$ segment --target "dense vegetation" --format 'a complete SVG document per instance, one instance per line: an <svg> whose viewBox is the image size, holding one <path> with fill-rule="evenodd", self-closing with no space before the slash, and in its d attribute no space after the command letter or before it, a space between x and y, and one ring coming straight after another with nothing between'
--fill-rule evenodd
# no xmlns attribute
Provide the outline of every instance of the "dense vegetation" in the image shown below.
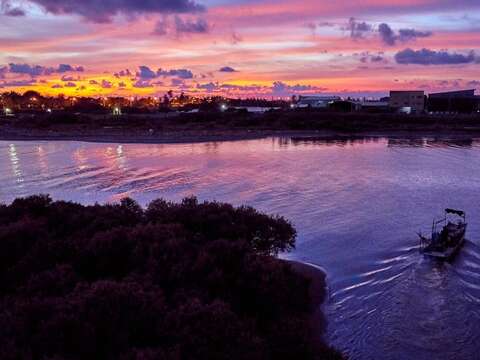
<svg viewBox="0 0 480 360"><path fill-rule="evenodd" d="M195 198L187 198L180 205L158 200L154 201L144 210L132 200L126 198L120 204L85 206L68 202L53 202L46 195L15 200L10 206L0 205L0 359L121 359L125 360L176 359L334 359L341 357L321 342L313 341L309 318L312 309L308 291L310 281L293 271L288 264L275 258L276 252L292 250L296 235L294 228L283 218L266 216L248 207L234 208L230 205L215 203L198 203Z"/></svg>

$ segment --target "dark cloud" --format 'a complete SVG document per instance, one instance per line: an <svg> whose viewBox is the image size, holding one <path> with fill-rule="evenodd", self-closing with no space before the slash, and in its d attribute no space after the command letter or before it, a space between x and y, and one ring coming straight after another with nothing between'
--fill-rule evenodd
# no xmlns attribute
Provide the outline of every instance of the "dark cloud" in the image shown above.
<svg viewBox="0 0 480 360"><path fill-rule="evenodd" d="M336 24L332 22L321 22L317 24L319 27L334 27Z"/></svg>
<svg viewBox="0 0 480 360"><path fill-rule="evenodd" d="M396 41L396 36L394 32L388 24L384 23L383 23L381 24L380 24L378 29L380 36L380 37L385 44L390 45L394 45Z"/></svg>
<svg viewBox="0 0 480 360"><path fill-rule="evenodd" d="M241 86L243 85L226 84L222 84L220 87L221 89L226 90L242 91L247 92L258 92L266 88L258 85L247 85Z"/></svg>
<svg viewBox="0 0 480 360"><path fill-rule="evenodd" d="M108 89L113 87L113 84L111 82L104 79L103 79L101 83L101 87L105 89Z"/></svg>
<svg viewBox="0 0 480 360"><path fill-rule="evenodd" d="M91 85L99 85L98 81L94 80L90 80L89 83Z"/></svg>
<svg viewBox="0 0 480 360"><path fill-rule="evenodd" d="M149 80L138 79L133 85L133 87L138 88L149 88L153 87Z"/></svg>
<svg viewBox="0 0 480 360"><path fill-rule="evenodd" d="M238 43L243 41L243 39L237 32L233 31L231 35L231 40L232 44L237 45L235 44L239 44Z"/></svg>
<svg viewBox="0 0 480 360"><path fill-rule="evenodd" d="M218 83L215 83L211 82L209 83L202 84L198 84L197 83L196 88L200 90L205 90L208 92L212 92L219 89L220 87Z"/></svg>
<svg viewBox="0 0 480 360"><path fill-rule="evenodd" d="M353 17L351 17L348 22L346 26L343 27L343 29L350 32L350 37L353 39L358 39L363 38L365 34L372 31L373 29L372 25L369 24L365 22L359 22Z"/></svg>
<svg viewBox="0 0 480 360"><path fill-rule="evenodd" d="M385 62L386 60L383 56L379 55L373 55L372 57L371 55L370 61L375 63L380 62Z"/></svg>
<svg viewBox="0 0 480 360"><path fill-rule="evenodd" d="M137 77L144 80L147 79L154 79L160 77L175 77L183 79L193 79L193 74L190 70L186 69L174 69L168 70L158 69L156 72L152 70L147 66L139 66L139 72L137 72Z"/></svg>
<svg viewBox="0 0 480 360"><path fill-rule="evenodd" d="M19 8L12 8L4 12L1 13L4 15L14 17L18 17L25 16L25 12L23 9Z"/></svg>
<svg viewBox="0 0 480 360"><path fill-rule="evenodd" d="M211 83L197 84L196 87L197 89L202 90L206 90L207 92L224 91L231 91L252 92L258 92L263 90L267 90L269 88L255 85L244 86L231 84L220 84L217 82L209 82Z"/></svg>
<svg viewBox="0 0 480 360"><path fill-rule="evenodd" d="M25 16L25 11L21 8L17 6L12 5L10 0L0 0L0 15L15 17Z"/></svg>
<svg viewBox="0 0 480 360"><path fill-rule="evenodd" d="M277 81L273 83L272 89L272 93L279 95L285 96L286 95L290 95L294 93L306 92L319 91L323 91L327 89L310 85L305 85L299 84L293 85L289 85L285 83L280 81Z"/></svg>
<svg viewBox="0 0 480 360"><path fill-rule="evenodd" d="M426 32L419 31L412 29L400 29L399 32L398 39L403 42L419 38L429 37L433 35L433 33L429 31L424 31Z"/></svg>
<svg viewBox="0 0 480 360"><path fill-rule="evenodd" d="M175 29L177 34L186 33L207 33L209 30L209 25L206 20L199 18L195 20L187 19L185 20L178 16L175 16Z"/></svg>
<svg viewBox="0 0 480 360"><path fill-rule="evenodd" d="M76 81L80 79L78 78L73 77L75 76L70 75L63 75L61 78L62 81L67 82L72 81Z"/></svg>
<svg viewBox="0 0 480 360"><path fill-rule="evenodd" d="M169 30L169 26L167 20L165 19L163 20L161 20L156 23L153 33L154 35L158 35L162 36L167 35Z"/></svg>
<svg viewBox="0 0 480 360"><path fill-rule="evenodd" d="M78 86L75 84L77 83L72 82L68 82L63 86L67 87L71 87L70 88Z"/></svg>
<svg viewBox="0 0 480 360"><path fill-rule="evenodd" d="M125 82L121 81L123 82L118 83L118 87L121 88L125 88L126 86Z"/></svg>
<svg viewBox="0 0 480 360"><path fill-rule="evenodd" d="M43 75L50 75L55 73L78 72L83 72L84 68L81 66L75 67L68 64L61 64L57 67L46 67L38 65L21 64L9 63L9 72L11 73L29 75L33 77Z"/></svg>
<svg viewBox="0 0 480 360"><path fill-rule="evenodd" d="M45 67L37 65L21 64L16 64L12 63L10 64L9 65L9 69L10 73L20 74L24 74L32 76L37 76L42 75L45 73L46 69Z"/></svg>
<svg viewBox="0 0 480 360"><path fill-rule="evenodd" d="M157 77L157 73L153 71L147 66L139 66L139 70L141 70L136 74L142 79L153 79Z"/></svg>
<svg viewBox="0 0 480 360"><path fill-rule="evenodd" d="M280 81L275 81L272 86L249 85L245 86L230 84L220 84L217 82L213 82L201 84L197 84L196 88L210 93L219 91L253 92L257 93L259 92L270 93L277 96L289 96L298 93L308 93L324 91L326 88L317 87L312 85L304 85L300 84L294 85L289 85Z"/></svg>
<svg viewBox="0 0 480 360"><path fill-rule="evenodd" d="M56 89L62 88L64 87L60 84L55 84L51 86L51 88Z"/></svg>
<svg viewBox="0 0 480 360"><path fill-rule="evenodd" d="M399 52L395 55L395 59L398 64L407 64L430 65L460 64L474 63L476 59L473 50L467 55L455 53L450 53L444 50L436 51L424 48L420 50L415 50L408 48Z"/></svg>
<svg viewBox="0 0 480 360"><path fill-rule="evenodd" d="M169 34L169 33L175 36L179 36L185 34L200 34L209 33L210 27L207 21L201 18L191 19L189 18L185 19L177 15L172 19L166 16L161 20L157 22L154 29L153 34L163 36Z"/></svg>
<svg viewBox="0 0 480 360"><path fill-rule="evenodd" d="M374 53L374 54L371 53L367 51L359 54L355 53L354 56L359 56L360 63L361 62L365 64L370 62L371 63L387 63L388 61L385 57L383 52Z"/></svg>
<svg viewBox="0 0 480 360"><path fill-rule="evenodd" d="M56 70L54 72L62 73L69 72L82 72L84 71L84 67L82 66L74 67L68 64L60 64Z"/></svg>
<svg viewBox="0 0 480 360"><path fill-rule="evenodd" d="M233 68L228 66L226 66L221 68L220 67L219 72L225 72L230 73L235 72L237 71Z"/></svg>
<svg viewBox="0 0 480 360"><path fill-rule="evenodd" d="M6 75L8 72L8 67L4 66L2 67L0 67L0 79L4 79Z"/></svg>
<svg viewBox="0 0 480 360"><path fill-rule="evenodd" d="M34 79L30 79L26 80L15 80L2 82L1 85L4 87L19 87L35 85L36 84L36 80Z"/></svg>
<svg viewBox="0 0 480 360"><path fill-rule="evenodd" d="M315 35L317 26L317 24L312 22L310 22L305 24L306 27L311 30L312 34Z"/></svg>
<svg viewBox="0 0 480 360"><path fill-rule="evenodd" d="M116 15L124 15L131 18L137 15L160 13L189 13L202 11L206 8L192 0L60 0L28 0L40 6L47 12L54 14L71 14L81 16L88 21L102 23L111 22Z"/></svg>
<svg viewBox="0 0 480 360"><path fill-rule="evenodd" d="M126 70L121 70L120 72L114 73L114 76L118 78L123 77L132 76L132 74L129 69L124 69Z"/></svg>
<svg viewBox="0 0 480 360"><path fill-rule="evenodd" d="M431 36L433 32L426 32L418 31L414 29L400 29L397 35L392 29L389 25L385 23L380 23L378 30L381 40L386 44L391 46L395 45L397 41L404 42L410 41L418 38L422 38Z"/></svg>
<svg viewBox="0 0 480 360"><path fill-rule="evenodd" d="M160 69L156 72L158 76L169 77L177 77L183 79L191 79L193 78L193 74L190 70L186 69L180 69L164 70Z"/></svg>
<svg viewBox="0 0 480 360"><path fill-rule="evenodd" d="M185 87L186 85L184 81L185 80L179 79L172 79L171 82L171 86L176 86Z"/></svg>

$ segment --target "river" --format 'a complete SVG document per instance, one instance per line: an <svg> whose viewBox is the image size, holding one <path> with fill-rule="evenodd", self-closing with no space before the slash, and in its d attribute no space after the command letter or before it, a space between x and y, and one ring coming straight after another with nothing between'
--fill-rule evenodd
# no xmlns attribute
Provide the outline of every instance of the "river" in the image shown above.
<svg viewBox="0 0 480 360"><path fill-rule="evenodd" d="M476 140L450 141L438 139L416 139L404 140L381 138L322 141L293 141L288 138L268 138L231 142L181 144L117 144L58 141L44 142L0 141L0 201L6 203L19 196L48 192L55 199L71 200L85 204L112 202L129 195L143 205L158 197L176 201L194 194L201 200L215 200L250 205L268 213L279 214L291 220L298 231L297 249L284 257L319 265L327 271L329 286L329 299L325 309L329 322L327 336L331 344L351 355L351 359L478 359L476 340L480 335L480 143ZM467 212L467 244L452 264L438 264L423 258L418 251L417 230L427 232L434 215L441 215L445 207L461 208Z"/></svg>

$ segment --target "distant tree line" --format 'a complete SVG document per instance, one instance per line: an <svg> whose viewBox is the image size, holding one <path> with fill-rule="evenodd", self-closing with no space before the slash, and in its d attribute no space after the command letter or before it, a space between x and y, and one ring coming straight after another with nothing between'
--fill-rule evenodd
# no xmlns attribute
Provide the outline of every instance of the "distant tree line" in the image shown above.
<svg viewBox="0 0 480 360"><path fill-rule="evenodd" d="M229 205L213 202L200 203L194 198L186 198L179 205L156 199L145 210L129 198L118 204L85 206L69 202L54 202L47 196L33 196L16 200L10 205L0 205L0 358L4 360L23 359L53 360L68 359L118 359L122 360L177 359L340 359L340 355L321 342L315 344L310 326L311 303L309 296L309 281L291 269L290 265L274 257L278 252L291 250L295 246L296 231L284 218L264 215L249 207L235 208Z"/></svg>
<svg viewBox="0 0 480 360"><path fill-rule="evenodd" d="M30 90L21 94L13 91L0 93L0 111L8 108L15 112L34 113L38 114L47 112L64 111L87 114L109 114L116 108L121 109L121 113L140 114L145 113L168 112L173 110L188 111L195 109L202 111L221 111L221 104L236 107L248 107L252 106L269 107L288 107L289 102L282 100L256 98L236 99L226 98L221 96L197 97L182 93L174 95L173 91L167 91L163 96L131 97L112 96L104 97L68 96L61 94L57 96L44 96L36 91Z"/></svg>

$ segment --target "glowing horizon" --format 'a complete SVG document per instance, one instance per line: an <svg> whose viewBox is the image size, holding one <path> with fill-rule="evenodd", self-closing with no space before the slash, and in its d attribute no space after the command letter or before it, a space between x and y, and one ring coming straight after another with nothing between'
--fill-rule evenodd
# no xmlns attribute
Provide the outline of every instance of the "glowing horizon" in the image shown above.
<svg viewBox="0 0 480 360"><path fill-rule="evenodd" d="M195 95L284 97L294 94L324 93L360 96L383 96L390 90L419 89L429 92L480 87L480 15L480 2L472 0L387 0L348 0L337 2L270 0L253 1L247 0L157 0L146 3L131 1L109 1L108 6L100 0L86 2L39 0L0 0L0 92L35 90L44 95L89 96L161 96L169 90Z"/></svg>

